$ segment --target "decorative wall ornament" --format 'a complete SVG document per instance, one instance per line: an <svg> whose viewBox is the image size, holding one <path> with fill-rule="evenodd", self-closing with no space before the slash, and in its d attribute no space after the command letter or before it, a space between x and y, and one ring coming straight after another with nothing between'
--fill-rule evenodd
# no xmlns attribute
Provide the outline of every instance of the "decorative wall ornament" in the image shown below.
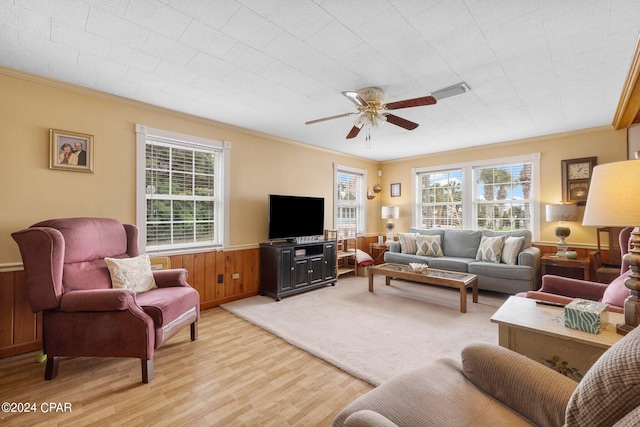
<svg viewBox="0 0 640 427"><path fill-rule="evenodd" d="M401 184L399 183L394 183L390 184L390 196L393 197L400 197L401 195Z"/></svg>

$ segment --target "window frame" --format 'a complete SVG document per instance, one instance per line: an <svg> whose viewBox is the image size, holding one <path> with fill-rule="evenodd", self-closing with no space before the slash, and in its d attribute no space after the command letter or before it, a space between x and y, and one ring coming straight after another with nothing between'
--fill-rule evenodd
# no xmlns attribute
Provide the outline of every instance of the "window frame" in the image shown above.
<svg viewBox="0 0 640 427"><path fill-rule="evenodd" d="M227 141L219 141L150 127L137 123L135 127L136 135L136 221L139 231L139 245L141 253L164 254L198 252L210 250L228 246L229 230L229 172L231 143ZM219 153L222 158L218 158L214 185L217 191L216 203L223 205L216 208L217 213L215 227L215 236L219 236L213 244L209 243L199 244L177 244L170 247L150 250L147 249L147 205L146 182L146 149L148 138L177 148L214 150Z"/></svg>
<svg viewBox="0 0 640 427"><path fill-rule="evenodd" d="M366 226L366 203L367 199L366 194L367 172L366 169L363 169L351 167L334 163L334 175L333 179L334 199L334 215L333 228L337 230L338 216L339 208L343 205L339 203L338 192L338 175L342 173L350 175L357 176L359 180L359 187L357 190L357 196L356 205L357 209L356 235L360 236L365 234Z"/></svg>
<svg viewBox="0 0 640 427"><path fill-rule="evenodd" d="M532 166L532 176L529 200L531 204L531 215L530 230L534 241L540 239L540 229L539 224L540 216L540 153L533 153L524 155L452 164L415 168L411 169L413 190L412 227L420 227L421 197L420 191L421 187L420 178L422 174L427 173L449 172L453 170L462 170L462 229L476 229L477 221L477 208L478 204L476 200L477 194L474 173L476 168L498 167L520 163L531 162Z"/></svg>

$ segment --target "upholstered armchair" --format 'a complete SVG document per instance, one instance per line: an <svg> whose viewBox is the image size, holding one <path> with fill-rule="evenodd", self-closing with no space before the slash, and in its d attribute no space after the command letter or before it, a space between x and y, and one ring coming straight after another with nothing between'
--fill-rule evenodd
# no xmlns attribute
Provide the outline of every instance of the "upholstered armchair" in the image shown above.
<svg viewBox="0 0 640 427"><path fill-rule="evenodd" d="M147 256L139 254L138 231L136 225L122 224L115 219L95 218L67 218L44 221L12 234L19 247L23 262L28 299L33 313L43 311L43 352L48 356L44 379L51 380L57 376L60 357L131 357L141 359L142 382L147 383L153 378L153 352L183 328L190 324L190 339L197 340L197 323L199 319L199 293L187 283L187 270L181 269L152 271Z"/></svg>
<svg viewBox="0 0 640 427"><path fill-rule="evenodd" d="M579 383L540 363L505 348L483 343L470 344L461 352L461 360L440 359L425 367L399 374L352 402L335 417L332 427L398 427L447 426L557 426L573 427L592 426L639 426L640 420L640 328L636 328L606 351L586 373Z"/></svg>
<svg viewBox="0 0 640 427"><path fill-rule="evenodd" d="M540 289L536 291L530 291L517 294L517 296L532 298L545 301L556 302L566 304L570 302L575 298L580 298L607 303L610 311L624 313L624 302L629 294L629 290L625 287L624 283L631 271L628 264L624 259L624 255L630 250L630 238L633 227L626 227L620 233L619 238L622 261L620 275L609 284L562 277L553 275L546 275L542 277L542 285Z"/></svg>

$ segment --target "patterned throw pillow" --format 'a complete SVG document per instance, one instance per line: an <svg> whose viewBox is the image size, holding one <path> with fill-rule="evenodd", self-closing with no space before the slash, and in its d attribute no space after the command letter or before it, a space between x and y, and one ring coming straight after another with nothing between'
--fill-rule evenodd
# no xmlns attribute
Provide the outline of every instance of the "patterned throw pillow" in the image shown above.
<svg viewBox="0 0 640 427"><path fill-rule="evenodd" d="M146 253L137 257L119 259L106 257L105 260L110 273L113 288L122 288L129 289L137 293L145 292L157 288L151 269L149 257Z"/></svg>
<svg viewBox="0 0 640 427"><path fill-rule="evenodd" d="M416 237L416 233L398 233L398 237L401 247L401 253L406 254L416 254L417 250Z"/></svg>
<svg viewBox="0 0 640 427"><path fill-rule="evenodd" d="M505 236L491 237L483 236L480 243L475 260L495 263L499 263L501 259L501 256L505 240Z"/></svg>
<svg viewBox="0 0 640 427"><path fill-rule="evenodd" d="M416 255L422 256L443 257L440 235L417 235L417 250Z"/></svg>
<svg viewBox="0 0 640 427"><path fill-rule="evenodd" d="M513 265L517 264L516 263L517 257L522 248L525 240L524 237L515 237L511 236L506 238L502 252L502 258L501 256L502 263Z"/></svg>

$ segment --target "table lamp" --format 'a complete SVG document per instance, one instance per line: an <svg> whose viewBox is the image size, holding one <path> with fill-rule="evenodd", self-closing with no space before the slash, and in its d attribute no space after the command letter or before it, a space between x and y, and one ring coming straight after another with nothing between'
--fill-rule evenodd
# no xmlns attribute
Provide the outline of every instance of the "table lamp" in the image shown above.
<svg viewBox="0 0 640 427"><path fill-rule="evenodd" d="M392 220L399 218L399 207L395 206L382 206L381 211L381 215L382 219L387 219L387 223L384 225L388 232L387 235L387 239L385 243L388 245L394 240L392 232L395 226Z"/></svg>
<svg viewBox="0 0 640 427"><path fill-rule="evenodd" d="M577 205L572 203L567 204L550 204L546 205L546 222L560 222L560 224L555 230L555 234L560 240L557 245L557 252L555 256L566 257L566 252L568 248L565 238L569 236L571 231L569 227L562 225L566 221L577 221Z"/></svg>
<svg viewBox="0 0 640 427"><path fill-rule="evenodd" d="M611 226L620 227L635 226L631 241L632 249L623 257L633 271L625 282L625 286L629 289L630 293L624 304L624 324L618 324L616 328L618 333L625 335L638 325L640 320L640 302L637 295L640 290L640 232L638 228L640 224L640 197L635 192L635 183L640 182L640 159L603 164L594 167L582 224L588 226Z"/></svg>

